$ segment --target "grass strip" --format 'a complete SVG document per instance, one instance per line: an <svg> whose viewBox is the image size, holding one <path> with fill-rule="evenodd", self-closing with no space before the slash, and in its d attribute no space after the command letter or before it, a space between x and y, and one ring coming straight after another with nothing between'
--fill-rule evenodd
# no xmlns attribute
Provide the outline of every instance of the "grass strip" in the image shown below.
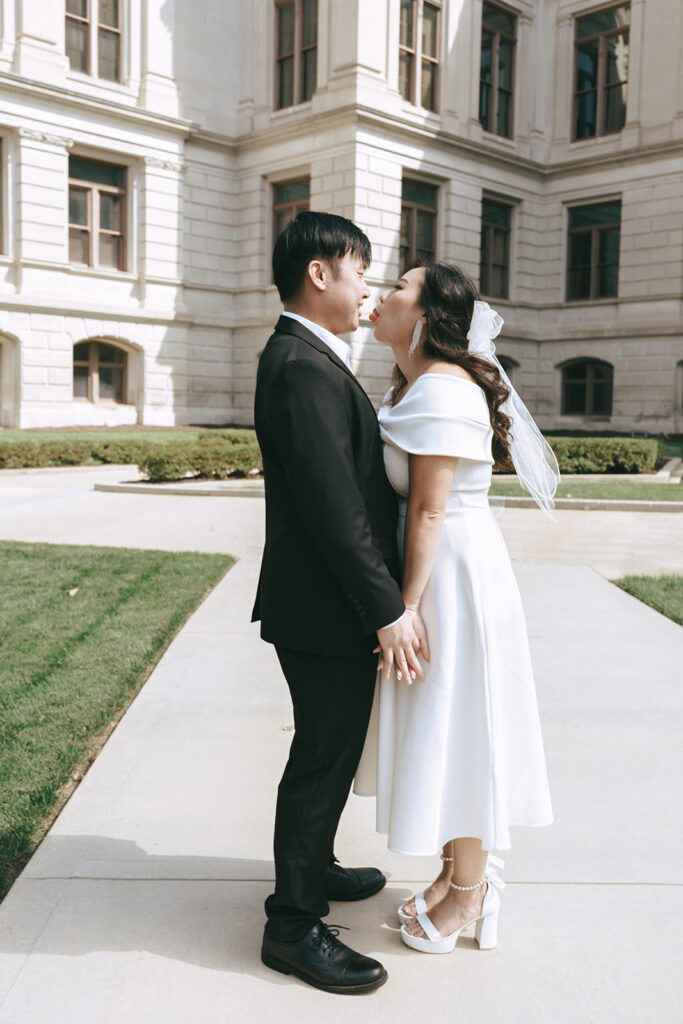
<svg viewBox="0 0 683 1024"><path fill-rule="evenodd" d="M683 501L683 484L651 483L635 479L631 481L594 481L560 484L556 497L561 498L626 500L633 501ZM489 493L494 496L515 497L529 497L528 493L515 481L496 481L495 476Z"/></svg>
<svg viewBox="0 0 683 1024"><path fill-rule="evenodd" d="M95 547L0 542L0 763L0 899L5 894L66 798L65 787L88 766L103 734L130 703L181 626L234 562L229 556Z"/></svg>
<svg viewBox="0 0 683 1024"><path fill-rule="evenodd" d="M669 575L653 576L633 575L614 581L618 586L630 594L680 625L683 625L683 575Z"/></svg>

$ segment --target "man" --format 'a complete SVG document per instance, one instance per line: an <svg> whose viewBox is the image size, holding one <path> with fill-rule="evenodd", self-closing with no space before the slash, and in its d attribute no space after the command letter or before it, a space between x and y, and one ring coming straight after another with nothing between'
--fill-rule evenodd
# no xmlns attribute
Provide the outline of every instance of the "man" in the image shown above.
<svg viewBox="0 0 683 1024"><path fill-rule="evenodd" d="M334 215L306 211L287 226L276 242L272 270L285 309L260 359L255 400L255 426L263 457L266 495L266 540L253 620L261 619L261 636L274 645L294 703L295 734L278 793L274 842L276 890L267 900L262 959L266 965L328 991L342 993L369 992L386 982L383 965L348 948L320 920L329 912L328 899L355 900L371 896L382 888L386 879L376 868L342 869L333 854L335 833L361 753L372 704L379 640L386 666L393 662L403 677L423 675L416 653L423 635L421 621L405 608L397 581L396 500L385 474L376 414L350 367L350 347L336 336L358 328L361 305L370 294L363 276L372 256L369 240L352 222Z"/></svg>

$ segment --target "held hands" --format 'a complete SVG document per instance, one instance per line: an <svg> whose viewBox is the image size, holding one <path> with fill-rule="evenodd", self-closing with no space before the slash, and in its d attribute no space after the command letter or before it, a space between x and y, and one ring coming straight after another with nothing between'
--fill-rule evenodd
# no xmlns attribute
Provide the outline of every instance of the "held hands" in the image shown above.
<svg viewBox="0 0 683 1024"><path fill-rule="evenodd" d="M378 669L384 672L385 678L389 677L391 667L395 665L398 680L404 679L409 684L418 676L424 680L424 673L416 654L420 652L425 660L429 662L429 649L425 627L417 608L407 607L400 619L394 624L377 631L379 645L375 651L382 651Z"/></svg>

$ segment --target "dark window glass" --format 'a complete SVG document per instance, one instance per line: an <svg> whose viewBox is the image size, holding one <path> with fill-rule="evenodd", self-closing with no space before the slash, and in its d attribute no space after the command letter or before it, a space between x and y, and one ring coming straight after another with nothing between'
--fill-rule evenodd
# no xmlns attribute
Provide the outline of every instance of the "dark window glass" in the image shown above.
<svg viewBox="0 0 683 1024"><path fill-rule="evenodd" d="M73 359L73 398L89 400L93 402L105 401L125 402L125 377L127 356L124 351L106 343L84 342L74 346Z"/></svg>
<svg viewBox="0 0 683 1024"><path fill-rule="evenodd" d="M613 398L613 368L610 364L597 360L578 360L562 369L562 415L610 416L612 412Z"/></svg>
<svg viewBox="0 0 683 1024"><path fill-rule="evenodd" d="M120 50L118 33L109 31L101 28L98 35L98 71L99 77L110 81L118 82L120 75L120 63L119 56Z"/></svg>
<svg viewBox="0 0 683 1024"><path fill-rule="evenodd" d="M622 130L626 120L629 44L629 7L626 5L606 11L598 12L576 21L574 124L574 138L579 140Z"/></svg>
<svg viewBox="0 0 683 1024"><path fill-rule="evenodd" d="M69 178L120 188L125 187L125 167L95 161L79 157L69 157Z"/></svg>
<svg viewBox="0 0 683 1024"><path fill-rule="evenodd" d="M88 74L88 24L67 19L65 30L65 47L71 70Z"/></svg>
<svg viewBox="0 0 683 1024"><path fill-rule="evenodd" d="M437 187L414 179L404 179L402 193L401 227L400 238L400 255L401 271L415 261L427 262L435 259L436 228Z"/></svg>
<svg viewBox="0 0 683 1024"><path fill-rule="evenodd" d="M275 240L289 222L295 218L301 210L309 209L310 179L296 181L273 186L273 236Z"/></svg>
<svg viewBox="0 0 683 1024"><path fill-rule="evenodd" d="M111 28L119 28L119 0L99 0L99 22L100 26L107 26Z"/></svg>
<svg viewBox="0 0 683 1024"><path fill-rule="evenodd" d="M480 67L479 120L485 130L506 137L512 137L514 62L516 19L514 15L489 3L484 3L481 42Z"/></svg>
<svg viewBox="0 0 683 1024"><path fill-rule="evenodd" d="M614 201L585 207L573 208L569 211L569 242L567 299L574 300L614 297L618 295L618 282L620 235L621 202Z"/></svg>
<svg viewBox="0 0 683 1024"><path fill-rule="evenodd" d="M494 297L509 298L509 258L511 215L511 206L485 197L482 201L482 218L480 264L480 288L482 293Z"/></svg>

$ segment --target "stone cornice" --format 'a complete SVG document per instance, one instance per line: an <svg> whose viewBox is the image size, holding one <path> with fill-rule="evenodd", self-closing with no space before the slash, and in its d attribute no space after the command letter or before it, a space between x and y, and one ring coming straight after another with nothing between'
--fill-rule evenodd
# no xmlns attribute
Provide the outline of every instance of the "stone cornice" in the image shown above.
<svg viewBox="0 0 683 1024"><path fill-rule="evenodd" d="M21 127L16 131L20 138L40 142L60 148L70 149L74 144L74 139L56 135L37 130Z"/></svg>
<svg viewBox="0 0 683 1024"><path fill-rule="evenodd" d="M172 117L111 100L92 97L74 90L25 78L8 72L0 72L0 95L4 92L11 92L26 96L40 97L46 104L58 106L61 110L79 108L98 115L102 118L114 118L132 123L154 127L161 131L171 132L175 134L187 135L193 126L192 122Z"/></svg>

